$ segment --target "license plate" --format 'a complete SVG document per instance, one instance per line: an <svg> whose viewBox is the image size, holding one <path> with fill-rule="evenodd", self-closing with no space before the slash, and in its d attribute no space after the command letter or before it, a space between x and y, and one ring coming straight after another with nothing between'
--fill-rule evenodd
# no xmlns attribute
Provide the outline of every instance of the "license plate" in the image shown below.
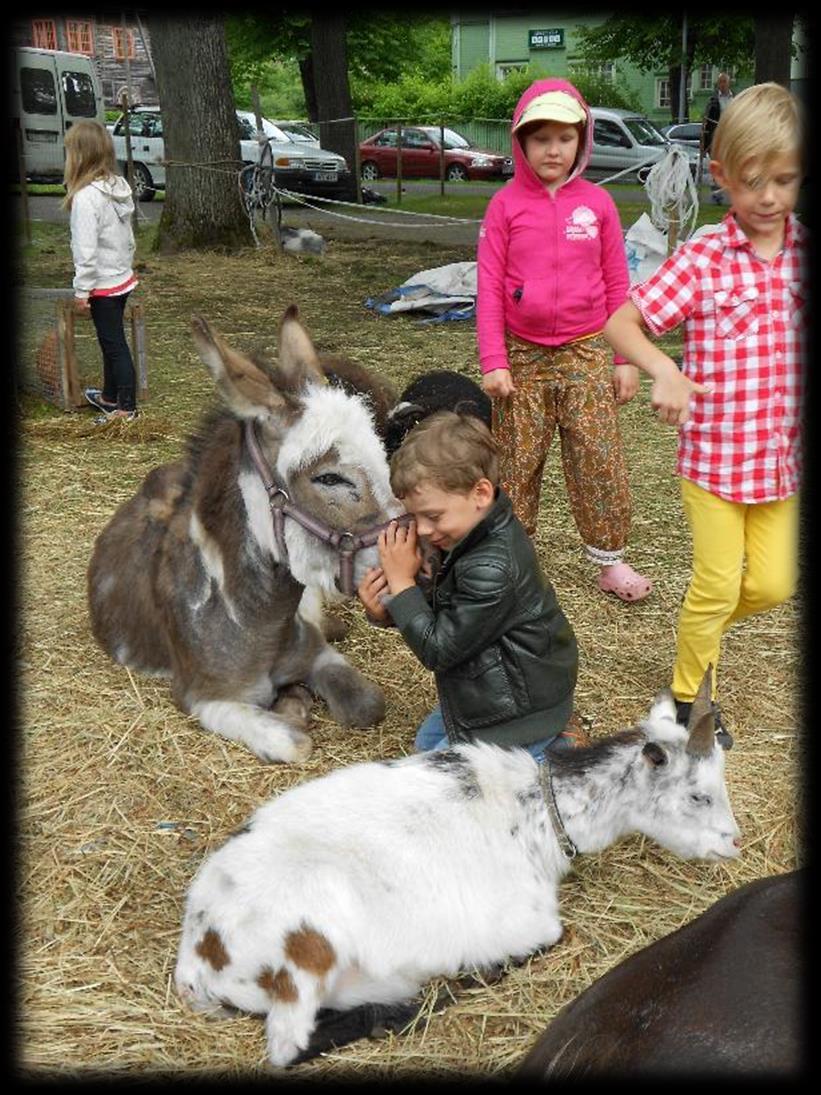
<svg viewBox="0 0 821 1095"><path fill-rule="evenodd" d="M326 171L324 172L315 172L313 175L313 180L319 182L334 182L338 181L338 174L334 171Z"/></svg>

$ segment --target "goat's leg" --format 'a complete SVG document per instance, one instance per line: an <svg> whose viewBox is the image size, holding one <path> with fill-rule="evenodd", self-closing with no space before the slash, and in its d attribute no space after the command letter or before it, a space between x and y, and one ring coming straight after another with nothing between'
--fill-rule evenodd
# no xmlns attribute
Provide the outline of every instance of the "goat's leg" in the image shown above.
<svg viewBox="0 0 821 1095"><path fill-rule="evenodd" d="M415 1000L406 1003L390 1004L363 1004L344 1011L324 1008L317 1013L316 1024L306 1048L293 1060L292 1064L301 1064L331 1049L337 1049L363 1038L378 1038L389 1032L401 1032L418 1016L421 1001Z"/></svg>
<svg viewBox="0 0 821 1095"><path fill-rule="evenodd" d="M373 726L385 717L385 700L382 691L351 666L343 656L325 643L317 653L305 682L311 690L320 695L327 704L333 718L344 726L366 727Z"/></svg>

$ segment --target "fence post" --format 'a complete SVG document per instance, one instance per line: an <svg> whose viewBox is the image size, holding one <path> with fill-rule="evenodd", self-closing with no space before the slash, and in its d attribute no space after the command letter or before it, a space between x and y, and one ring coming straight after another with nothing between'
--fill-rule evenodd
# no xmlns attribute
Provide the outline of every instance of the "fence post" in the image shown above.
<svg viewBox="0 0 821 1095"><path fill-rule="evenodd" d="M20 187L20 194L25 225L26 239L29 245L32 241L31 227L24 153L21 127L19 118L14 118L14 124L18 164L18 171Z"/></svg>
<svg viewBox="0 0 821 1095"><path fill-rule="evenodd" d="M402 178L402 124L401 120L397 122L397 191L396 196L397 204L401 204Z"/></svg>
<svg viewBox="0 0 821 1095"><path fill-rule="evenodd" d="M439 154L440 166L440 196L444 197L445 193L445 161L444 138L444 122L440 119L440 150Z"/></svg>

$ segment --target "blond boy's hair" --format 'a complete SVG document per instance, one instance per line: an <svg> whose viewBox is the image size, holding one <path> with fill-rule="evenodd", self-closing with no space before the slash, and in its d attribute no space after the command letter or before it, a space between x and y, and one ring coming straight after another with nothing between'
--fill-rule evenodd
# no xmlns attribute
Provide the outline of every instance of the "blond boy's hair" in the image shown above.
<svg viewBox="0 0 821 1095"><path fill-rule="evenodd" d="M90 183L100 178L106 178L117 174L116 154L111 136L107 128L95 120L81 120L74 123L65 135L66 158L64 172L64 183L67 192L62 204L64 208L70 209L76 193Z"/></svg>
<svg viewBox="0 0 821 1095"><path fill-rule="evenodd" d="M499 468L498 444L485 423L474 416L447 411L438 411L418 423L409 433L391 459L391 486L396 496L402 498L423 483L429 483L442 490L451 493L467 494L481 478L487 478L495 488L498 484Z"/></svg>
<svg viewBox="0 0 821 1095"><path fill-rule="evenodd" d="M745 166L754 164L757 169L765 169L778 157L795 153L801 158L804 141L804 121L800 101L783 86L773 82L766 82L749 87L737 95L723 112L714 134L711 149L711 157L720 163L724 174L730 179L739 181Z"/></svg>

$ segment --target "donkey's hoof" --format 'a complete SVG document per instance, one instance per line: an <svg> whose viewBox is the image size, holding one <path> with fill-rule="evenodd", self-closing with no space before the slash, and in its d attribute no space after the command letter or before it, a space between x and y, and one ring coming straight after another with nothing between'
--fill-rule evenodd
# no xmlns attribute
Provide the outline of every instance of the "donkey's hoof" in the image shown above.
<svg viewBox="0 0 821 1095"><path fill-rule="evenodd" d="M378 687L369 684L358 693L349 697L345 712L339 716L339 720L344 725L354 728L367 728L375 726L384 719L386 712L386 702L383 692Z"/></svg>
<svg viewBox="0 0 821 1095"><path fill-rule="evenodd" d="M325 639L329 642L336 642L344 640L348 635L351 629L351 625L349 621L334 616L327 613L322 622L322 631Z"/></svg>
<svg viewBox="0 0 821 1095"><path fill-rule="evenodd" d="M281 732L277 735L276 743L268 747L263 745L255 750L259 759L266 763L299 763L308 759L313 749L313 742L309 736L294 728L288 728L286 741Z"/></svg>

